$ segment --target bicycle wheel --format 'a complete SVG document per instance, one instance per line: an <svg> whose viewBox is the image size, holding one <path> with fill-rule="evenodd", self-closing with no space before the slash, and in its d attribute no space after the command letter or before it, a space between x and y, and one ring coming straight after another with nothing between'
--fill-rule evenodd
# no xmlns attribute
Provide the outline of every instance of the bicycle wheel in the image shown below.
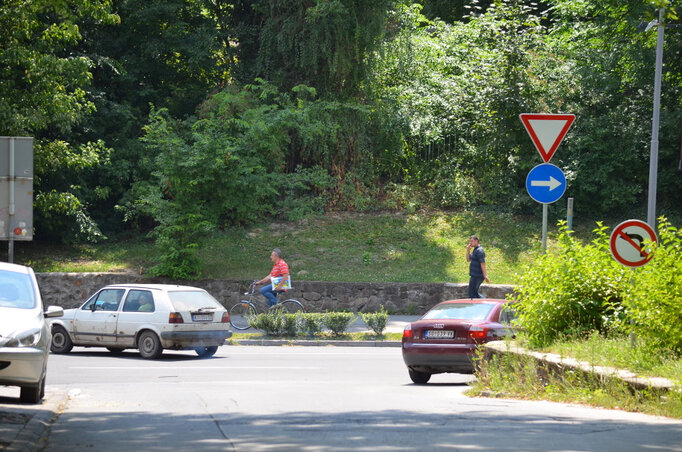
<svg viewBox="0 0 682 452"><path fill-rule="evenodd" d="M248 301L243 300L236 304L230 309L229 313L230 319L230 323L232 327L238 330L245 330L250 328L249 319L250 317L255 315L256 313L255 307Z"/></svg>
<svg viewBox="0 0 682 452"><path fill-rule="evenodd" d="M287 299L279 304L284 313L288 313L292 313L290 314L301 312L305 312L304 306L298 300L292 299Z"/></svg>

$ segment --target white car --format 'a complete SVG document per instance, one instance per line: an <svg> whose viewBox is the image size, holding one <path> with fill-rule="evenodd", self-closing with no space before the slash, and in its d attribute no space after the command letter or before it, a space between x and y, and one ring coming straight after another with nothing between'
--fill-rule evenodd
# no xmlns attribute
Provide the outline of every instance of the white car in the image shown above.
<svg viewBox="0 0 682 452"><path fill-rule="evenodd" d="M148 359L156 359L167 349L179 350L192 349L201 357L209 357L215 354L218 346L223 345L232 334L229 328L229 315L225 308L205 290L196 287L160 284L118 284L104 287L91 296L80 308L64 310L64 316L51 322L53 339L51 349L53 353L68 353L74 345L105 347L114 354L129 348L138 349L141 356Z"/></svg>
<svg viewBox="0 0 682 452"><path fill-rule="evenodd" d="M51 337L45 318L62 316L63 308L51 305L44 313L41 296L35 274L30 267L0 262L0 385L20 386L20 401L38 404L44 395L48 354Z"/></svg>

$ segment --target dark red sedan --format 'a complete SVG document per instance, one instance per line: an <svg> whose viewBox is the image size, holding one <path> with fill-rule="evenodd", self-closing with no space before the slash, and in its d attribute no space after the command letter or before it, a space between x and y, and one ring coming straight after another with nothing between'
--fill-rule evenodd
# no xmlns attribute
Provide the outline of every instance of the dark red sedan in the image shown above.
<svg viewBox="0 0 682 452"><path fill-rule="evenodd" d="M432 374L449 372L458 373L473 373L474 369L473 358L478 344L501 339L513 334L510 324L515 315L512 302L500 299L461 299L441 302L429 310L417 321L407 325L403 332L402 345L403 358L413 383L424 384L428 382Z"/></svg>

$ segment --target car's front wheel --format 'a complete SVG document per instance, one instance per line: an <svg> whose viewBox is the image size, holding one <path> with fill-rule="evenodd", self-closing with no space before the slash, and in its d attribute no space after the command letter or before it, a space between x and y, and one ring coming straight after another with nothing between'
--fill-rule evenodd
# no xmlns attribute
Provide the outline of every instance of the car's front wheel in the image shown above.
<svg viewBox="0 0 682 452"><path fill-rule="evenodd" d="M425 384L430 380L431 376L431 374L408 369L409 375L412 381L416 384Z"/></svg>
<svg viewBox="0 0 682 452"><path fill-rule="evenodd" d="M154 332L150 331L144 331L140 336L138 340L138 346L139 352L142 357L146 359L156 359L160 357L163 351L160 341L158 337Z"/></svg>
<svg viewBox="0 0 682 452"><path fill-rule="evenodd" d="M60 354L64 354L69 352L73 349L73 344L67 331L63 327L59 326L55 326L52 331L52 340L50 349L52 353Z"/></svg>
<svg viewBox="0 0 682 452"><path fill-rule="evenodd" d="M195 351L199 357L204 358L212 357L217 351L218 347L216 346L210 346L208 347L195 347Z"/></svg>
<svg viewBox="0 0 682 452"><path fill-rule="evenodd" d="M38 404L44 396L45 388L45 379L44 375L37 386L22 386L20 389L20 400L25 403Z"/></svg>

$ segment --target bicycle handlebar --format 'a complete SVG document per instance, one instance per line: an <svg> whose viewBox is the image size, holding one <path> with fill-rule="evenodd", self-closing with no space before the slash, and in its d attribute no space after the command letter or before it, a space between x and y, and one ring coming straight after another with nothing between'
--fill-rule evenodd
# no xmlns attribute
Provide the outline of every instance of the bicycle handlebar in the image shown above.
<svg viewBox="0 0 682 452"><path fill-rule="evenodd" d="M248 291L243 294L245 295L252 295L255 291L257 280L256 282L255 280L250 283Z"/></svg>

